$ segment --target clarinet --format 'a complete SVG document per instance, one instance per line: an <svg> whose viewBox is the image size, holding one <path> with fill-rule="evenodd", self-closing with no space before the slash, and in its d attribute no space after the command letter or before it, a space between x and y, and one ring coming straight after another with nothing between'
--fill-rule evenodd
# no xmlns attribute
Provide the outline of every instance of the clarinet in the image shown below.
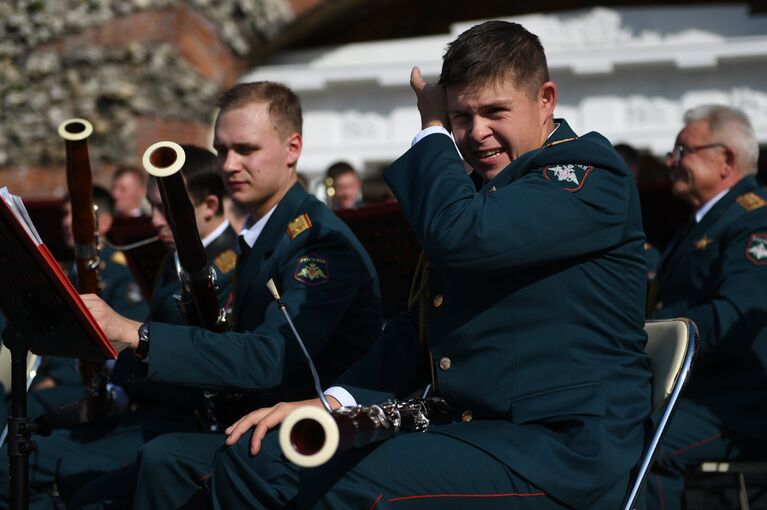
<svg viewBox="0 0 767 510"><path fill-rule="evenodd" d="M142 162L145 170L156 178L163 205L164 213L175 242L180 270L181 294L175 296L177 306L184 322L189 325L199 326L215 332L222 332L227 329L225 309L219 308L215 270L208 264L207 256L197 229L194 208L181 172L186 157L182 148L174 142L161 141L150 146L143 154Z"/></svg>
<svg viewBox="0 0 767 510"><path fill-rule="evenodd" d="M298 408L290 413L282 423L279 434L280 447L286 458L300 467L314 467L325 463L337 453L353 447L360 447L387 439L396 434L426 431L433 420L451 414L446 400L436 396L426 398L428 387L423 397L403 400L388 400L378 405L342 407L333 411L322 390L316 368L280 297L273 280L268 280L267 286L281 309L308 363L313 379L315 388L324 408L308 406Z"/></svg>
<svg viewBox="0 0 767 510"><path fill-rule="evenodd" d="M58 128L59 135L65 140L66 158L66 172L72 212L72 229L78 289L82 293L100 293L98 268L100 264L98 247L99 243L96 213L92 197L92 177L87 144L87 139L93 132L92 124L84 119L74 118L64 121ZM79 366L81 378L87 394L83 409L84 417L89 421L107 418L109 414L109 402L106 386L108 378L105 363L80 361Z"/></svg>
<svg viewBox="0 0 767 510"><path fill-rule="evenodd" d="M415 432L425 432L436 417L449 415L449 408L445 400L439 397L402 399L402 401L388 400L378 405L342 407L328 413L327 410L308 406L299 408L289 414L281 426L279 434L279 441L281 449L286 458L300 467L314 467L324 464L336 454L353 447L357 448L387 439L397 434Z"/></svg>

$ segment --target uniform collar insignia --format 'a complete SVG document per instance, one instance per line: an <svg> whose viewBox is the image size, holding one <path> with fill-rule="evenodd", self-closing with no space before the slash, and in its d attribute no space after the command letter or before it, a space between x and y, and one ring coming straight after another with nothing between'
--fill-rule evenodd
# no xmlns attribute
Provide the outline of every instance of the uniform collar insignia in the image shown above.
<svg viewBox="0 0 767 510"><path fill-rule="evenodd" d="M304 213L290 221L287 228L287 233L291 240L295 239L302 232L311 228L312 224L308 215Z"/></svg>
<svg viewBox="0 0 767 510"><path fill-rule="evenodd" d="M748 192L737 197L736 201L747 211L752 211L759 208L763 207L767 205L767 201L766 201L754 192Z"/></svg>
<svg viewBox="0 0 767 510"><path fill-rule="evenodd" d="M701 239L696 240L694 243L696 250L701 251L706 249L706 248L714 241L706 236L708 235L704 235Z"/></svg>

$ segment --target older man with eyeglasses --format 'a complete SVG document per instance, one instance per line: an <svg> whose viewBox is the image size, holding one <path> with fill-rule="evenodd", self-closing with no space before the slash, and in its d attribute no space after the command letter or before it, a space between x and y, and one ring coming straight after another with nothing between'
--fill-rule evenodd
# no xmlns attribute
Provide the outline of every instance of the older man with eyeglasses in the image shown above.
<svg viewBox="0 0 767 510"><path fill-rule="evenodd" d="M648 484L647 507L657 509L682 509L685 471L705 460L763 458L767 450L767 325L767 193L756 181L759 147L752 127L746 115L738 109L717 105L706 105L689 110L684 117L685 126L678 134L674 148L667 156L674 195L692 206L695 218L680 230L664 252L659 272L660 285L654 318L685 316L694 320L700 329L701 341L690 382L668 431Z"/></svg>

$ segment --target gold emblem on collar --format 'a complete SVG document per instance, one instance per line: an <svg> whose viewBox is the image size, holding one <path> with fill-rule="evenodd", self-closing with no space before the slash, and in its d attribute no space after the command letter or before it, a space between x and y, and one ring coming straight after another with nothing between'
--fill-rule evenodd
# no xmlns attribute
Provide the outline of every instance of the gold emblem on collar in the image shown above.
<svg viewBox="0 0 767 510"><path fill-rule="evenodd" d="M706 249L706 248L714 241L706 236L708 235L704 235L701 239L696 240L694 243L696 250L701 251Z"/></svg>
<svg viewBox="0 0 767 510"><path fill-rule="evenodd" d="M296 237L304 231L309 229L312 225L308 215L305 213L295 218L288 224L287 231L288 235L291 240L295 239Z"/></svg>
<svg viewBox="0 0 767 510"><path fill-rule="evenodd" d="M767 201L766 201L754 192L747 192L747 193L740 195L736 200L745 210L750 211L763 207L767 205Z"/></svg>

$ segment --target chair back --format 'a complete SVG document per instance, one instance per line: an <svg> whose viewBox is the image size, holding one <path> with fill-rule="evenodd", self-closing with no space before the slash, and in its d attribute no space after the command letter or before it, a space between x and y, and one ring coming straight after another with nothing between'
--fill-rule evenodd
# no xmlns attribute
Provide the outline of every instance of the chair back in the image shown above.
<svg viewBox="0 0 767 510"><path fill-rule="evenodd" d="M645 326L648 338L645 350L649 358L652 377L652 413L661 413L650 442L644 450L636 476L624 505L624 510L633 510L637 497L645 482L657 449L667 429L672 415L676 407L679 396L688 378L698 340L698 331L696 325L690 320L683 317L673 319L648 321Z"/></svg>

